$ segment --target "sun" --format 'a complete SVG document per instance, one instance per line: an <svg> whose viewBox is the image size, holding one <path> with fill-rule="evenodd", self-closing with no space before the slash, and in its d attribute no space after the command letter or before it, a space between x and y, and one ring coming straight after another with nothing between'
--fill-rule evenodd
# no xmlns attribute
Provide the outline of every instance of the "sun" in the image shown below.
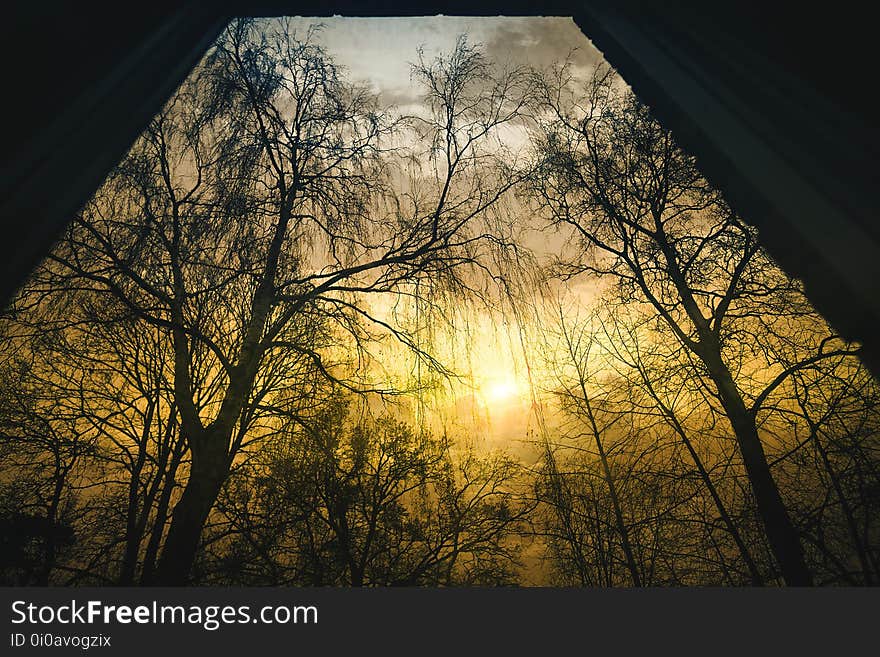
<svg viewBox="0 0 880 657"><path fill-rule="evenodd" d="M497 401L508 399L516 394L516 387L513 383L505 381L492 384L487 388L487 396L490 400Z"/></svg>
<svg viewBox="0 0 880 657"><path fill-rule="evenodd" d="M506 379L504 380L498 380L490 382L484 389L485 394L488 401L497 402L507 401L519 396L522 392L519 384L515 380Z"/></svg>

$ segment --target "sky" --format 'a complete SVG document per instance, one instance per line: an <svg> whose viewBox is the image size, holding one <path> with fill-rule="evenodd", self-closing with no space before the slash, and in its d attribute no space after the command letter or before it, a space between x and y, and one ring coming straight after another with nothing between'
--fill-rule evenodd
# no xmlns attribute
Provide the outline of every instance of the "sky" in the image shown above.
<svg viewBox="0 0 880 657"><path fill-rule="evenodd" d="M428 59L440 52L449 52L460 35L466 33L472 43L483 45L485 54L500 64L547 67L571 54L574 66L590 69L602 59L601 54L583 34L571 18L549 17L455 17L435 16L408 18L293 18L293 26L304 32L311 24L324 23L321 41L339 64L346 68L350 80L368 83L383 101L401 106L417 100L418 91L410 82L410 64L416 61L418 48L423 48Z"/></svg>
<svg viewBox="0 0 880 657"><path fill-rule="evenodd" d="M428 61L440 53L451 53L459 36L465 33L472 44L481 46L486 57L502 67L528 66L545 69L570 57L575 72L587 78L603 56L583 34L571 18L551 17L452 17L436 16L409 18L291 18L291 26L296 33L303 34L313 25L322 24L319 40L342 70L346 80L363 84L377 93L382 104L395 106L404 113L421 103L421 89L410 81L410 71L421 47ZM447 428L457 425L460 432L472 435L477 428L487 441L486 447L503 449L529 459L535 457L526 441L528 429L534 425L531 386L527 375L522 343L515 332L497 317L474 318L477 328L475 333L448 340L441 360L470 381L456 386L451 398L435 409L435 419ZM530 248L548 253L559 247L560 236L533 233L526 239ZM400 363L408 360L401 353Z"/></svg>

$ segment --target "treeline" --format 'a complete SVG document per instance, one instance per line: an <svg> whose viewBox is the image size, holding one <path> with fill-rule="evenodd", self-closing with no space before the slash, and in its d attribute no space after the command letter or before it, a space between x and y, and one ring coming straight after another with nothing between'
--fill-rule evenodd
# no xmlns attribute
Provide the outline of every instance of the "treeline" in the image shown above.
<svg viewBox="0 0 880 657"><path fill-rule="evenodd" d="M730 209L643 105L604 67L588 75L563 62L553 70L499 69L463 37L451 53L412 65L425 102L415 116L400 116L342 76L313 31L297 36L285 22L235 21L86 205L2 318L0 365L0 569L7 584L497 585L537 582L584 586L877 584L880 578L878 384L858 361L858 347L841 339L811 307L798 282L787 277L761 249L756 232ZM480 448L475 436L429 428L420 413L429 382L453 381L459 373L432 348L439 325L455 331L456 308L470 304L498 310L514 308L533 384L533 423L522 432L540 455L535 463ZM561 252L543 262L519 236L522 227L563 235ZM417 375L398 376L384 359L406 351ZM567 291L581 285L597 290L589 299ZM527 148L508 145L513 134L528 135Z"/></svg>

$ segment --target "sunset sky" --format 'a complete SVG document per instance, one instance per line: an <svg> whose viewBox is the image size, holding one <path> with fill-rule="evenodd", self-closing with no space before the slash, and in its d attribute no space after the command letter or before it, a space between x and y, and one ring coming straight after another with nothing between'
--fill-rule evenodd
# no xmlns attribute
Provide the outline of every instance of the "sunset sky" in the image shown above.
<svg viewBox="0 0 880 657"><path fill-rule="evenodd" d="M576 72L587 76L602 59L601 55L570 18L550 17L456 17L436 16L411 18L293 18L290 26L303 35L311 26L322 24L319 39L338 65L342 65L346 79L365 84L378 94L382 103L396 106L401 113L419 109L421 89L410 80L410 69L421 47L427 60L441 53L451 53L459 36L466 34L470 42L482 46L485 55L502 68L522 66L549 67L570 57ZM523 443L529 428L533 426L531 391L523 350L524 345L509 320L479 312L470 320L471 332L448 338L442 346L444 364L463 377L435 401L433 408L427 409L428 421L486 438L486 447L511 449L524 455L532 451ZM529 247L544 255L558 249L557 236L535 231L529 237ZM392 375L396 364L407 361L407 355L402 353L389 364Z"/></svg>
<svg viewBox="0 0 880 657"><path fill-rule="evenodd" d="M880 582L880 448L880 387L859 361L860 347L839 336L761 246L761 234L716 192L690 156L568 18L297 18L235 19L78 214L0 320L0 518L17 542L0 545L0 585L173 586L654 586L871 585Z"/></svg>

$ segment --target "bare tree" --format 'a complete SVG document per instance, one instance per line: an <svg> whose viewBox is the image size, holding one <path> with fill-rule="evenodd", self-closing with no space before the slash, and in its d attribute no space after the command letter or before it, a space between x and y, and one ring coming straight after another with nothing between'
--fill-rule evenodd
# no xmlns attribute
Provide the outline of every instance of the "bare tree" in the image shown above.
<svg viewBox="0 0 880 657"><path fill-rule="evenodd" d="M613 512L615 528L619 536L626 564L634 587L643 585L633 552L628 525L624 518L620 497L618 493L619 482L609 459L607 442L616 425L627 416L624 410L606 395L599 399L591 371L591 352L595 345L591 334L582 327L572 327L561 312L559 330L567 360L575 375L570 378L559 377L559 388L554 392L564 412L568 412L582 421L581 433L585 432L594 444Z"/></svg>
<svg viewBox="0 0 880 657"><path fill-rule="evenodd" d="M555 226L570 228L581 247L560 263L559 273L570 277L585 273L611 278L622 300L648 305L670 334L693 357L693 366L711 383L710 395L719 404L735 436L768 540L787 584L808 585L813 581L798 534L774 479L758 430L755 414L765 396L792 372L785 368L763 391L752 389L745 377L740 377L741 349L749 331L766 321L811 313L797 284L783 275L760 249L755 232L740 220L701 176L692 158L684 154L632 94L625 91L610 70L597 71L583 92L575 92L570 67L564 65L538 81L543 93L543 128L537 140L545 159L532 189ZM817 359L856 352L846 347L813 355Z"/></svg>
<svg viewBox="0 0 880 657"><path fill-rule="evenodd" d="M612 369L623 380L629 380L627 397L631 411L645 417L658 416L681 442L714 506L718 518L735 545L752 585L759 586L763 584L763 577L753 555L727 506L710 470L713 466L701 455L700 434L704 435L716 423L701 401L701 393L687 386L690 376L680 377L681 346L664 344L651 339L651 325L654 319L609 301L609 306L599 317L596 331L606 352L617 366Z"/></svg>
<svg viewBox="0 0 880 657"><path fill-rule="evenodd" d="M431 437L389 417L352 416L353 408L337 396L312 419L290 424L283 440L248 467L235 473L217 507L228 522L218 524L210 551L214 553L214 575L220 582L364 586L494 584L511 582L517 562L518 536L530 508L516 492L517 466L501 456L479 456L472 450L456 450L449 439Z"/></svg>
<svg viewBox="0 0 880 657"><path fill-rule="evenodd" d="M4 364L0 397L0 470L2 503L0 521L3 525L2 563L5 583L18 585L35 584L45 586L52 582L60 560L60 552L76 541L73 525L83 514L76 485L80 466L94 452L96 435L78 415L76 405L59 393L59 385L42 386L42 378L54 368L35 354L20 354Z"/></svg>
<svg viewBox="0 0 880 657"><path fill-rule="evenodd" d="M205 522L242 446L269 432L258 421L285 383L282 373L298 362L308 362L314 372L356 390L376 388L349 380L336 355L348 344L364 358L364 343L384 333L413 348L430 366L438 366L407 333L357 302L362 294L406 294L447 284L466 292L472 283L457 271L468 267L478 272L481 253L500 244L486 228L491 212L520 177L507 154L497 149L499 128L515 120L522 106L520 72L493 78L480 52L462 39L451 56L415 65L414 74L425 84L428 112L412 120L419 141L430 150L406 194L390 194L389 153L400 125L379 113L375 99L363 90L345 83L311 31L300 40L286 25L267 30L250 21L234 22L190 80L185 83L78 217L40 275L46 289L77 289L98 299L107 298L162 335L172 360L173 405L191 458L185 485L173 511L154 581L165 584L186 582Z"/></svg>

